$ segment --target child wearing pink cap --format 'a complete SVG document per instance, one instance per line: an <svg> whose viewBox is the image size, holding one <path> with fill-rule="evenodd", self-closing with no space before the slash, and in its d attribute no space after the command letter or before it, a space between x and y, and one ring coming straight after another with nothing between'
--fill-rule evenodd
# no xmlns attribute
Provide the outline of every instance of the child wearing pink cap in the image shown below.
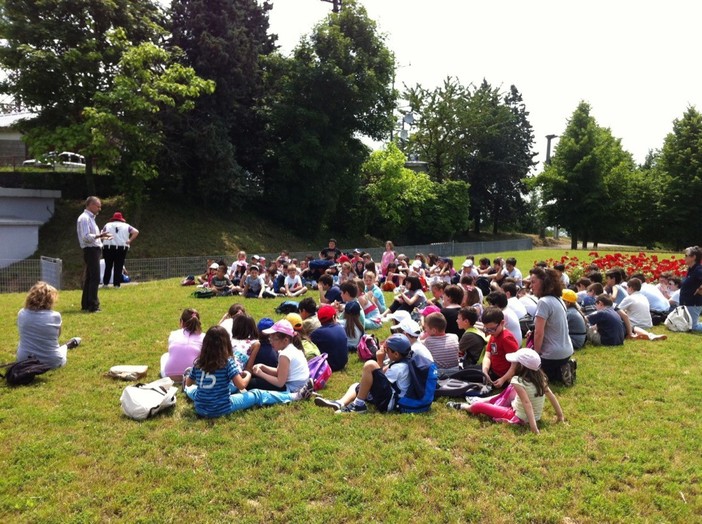
<svg viewBox="0 0 702 524"><path fill-rule="evenodd" d="M537 422L541 419L545 398L548 398L556 413L556 422L564 422L564 417L560 404L555 396L548 386L548 380L541 368L541 357L531 348L522 348L515 352L505 355L508 361L516 364L516 369L509 386L502 394L492 397L478 400L472 403L448 402L446 406L454 409L467 411L472 414L484 414L490 416L497 422L506 422L514 424L529 424L530 428L534 433L539 434Z"/></svg>

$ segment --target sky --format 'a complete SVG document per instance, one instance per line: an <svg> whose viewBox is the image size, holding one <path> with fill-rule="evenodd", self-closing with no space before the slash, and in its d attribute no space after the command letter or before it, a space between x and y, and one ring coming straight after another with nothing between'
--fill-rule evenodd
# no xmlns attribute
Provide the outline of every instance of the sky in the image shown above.
<svg viewBox="0 0 702 524"><path fill-rule="evenodd" d="M387 36L386 45L395 53L397 65L396 88L420 84L431 89L440 86L449 75L465 85L478 84L485 78L492 86L508 89L513 83L522 94L535 135L536 160L544 161L546 152L546 135L563 133L570 117L581 100L588 102L599 125L610 129L640 164L650 149L660 149L676 118L681 118L689 105L702 111L702 32L698 29L702 16L702 0L592 0L588 2L561 0L361 0L370 17L377 22L379 31ZM320 0L272 0L273 6L269 16L271 32L277 34L281 51L286 54L331 11L331 4Z"/></svg>

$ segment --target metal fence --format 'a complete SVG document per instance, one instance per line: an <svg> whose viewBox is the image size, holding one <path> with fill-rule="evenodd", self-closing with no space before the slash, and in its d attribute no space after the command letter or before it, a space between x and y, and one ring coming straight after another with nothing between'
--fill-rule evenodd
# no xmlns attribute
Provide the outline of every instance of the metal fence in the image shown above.
<svg viewBox="0 0 702 524"><path fill-rule="evenodd" d="M236 258L235 254L194 257L138 259L127 258L125 263L131 279L138 281L153 280L203 274L206 269L207 260L219 261L223 259L230 265ZM434 253L440 256L452 257L471 254L475 255L494 252L531 250L533 246L531 238L485 242L450 242L418 245L396 246L395 250L398 254L403 253L412 259L416 253ZM373 248L358 248L362 251L370 253L375 261L380 261L384 248L380 247ZM308 251L289 251L290 258L304 259L307 255L318 256L318 252ZM268 262L275 260L281 253L249 252L248 257L254 254L265 257ZM353 251L353 247L343 251Z"/></svg>
<svg viewBox="0 0 702 524"><path fill-rule="evenodd" d="M0 293L17 292L26 292L36 281L41 279L54 285L57 289L61 289L62 260L53 258L41 257L41 259L13 260L0 260ZM191 256L190 257L137 259L127 258L125 265L132 280L138 282L196 275L204 273L207 260L224 260L231 264L236 255ZM395 250L398 254L403 253L412 259L416 253L434 253L440 256L454 257L471 254L476 255L484 253L532 250L532 239L520 239L485 242L449 242L418 245L396 246ZM380 261L384 247L360 248L371 254L374 260ZM318 256L318 252L308 251L289 252L291 258L303 259L308 255ZM279 257L279 253L256 253L270 261ZM353 247L343 251L353 251ZM249 257L255 253L247 253Z"/></svg>
<svg viewBox="0 0 702 524"><path fill-rule="evenodd" d="M38 259L12 260L0 259L0 293L24 292L28 291L37 281L42 280L52 285L58 289L61 289L63 264L61 259L45 257Z"/></svg>

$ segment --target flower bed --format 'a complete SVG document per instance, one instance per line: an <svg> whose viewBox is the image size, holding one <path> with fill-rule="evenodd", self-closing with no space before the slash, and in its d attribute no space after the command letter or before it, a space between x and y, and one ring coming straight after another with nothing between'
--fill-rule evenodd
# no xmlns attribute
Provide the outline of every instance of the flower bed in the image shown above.
<svg viewBox="0 0 702 524"><path fill-rule="evenodd" d="M639 272L643 273L648 281L657 281L662 273L668 272L681 277L686 276L687 268L684 258L673 255L662 259L658 255L641 252L637 253L610 253L601 255L594 251L589 253L590 260L581 259L576 256L569 256L567 252L559 259L548 259L544 261L552 268L554 264L561 263L565 265L565 271L569 276L572 283L588 272L589 265L595 265L602 273L614 268L622 268L628 275Z"/></svg>

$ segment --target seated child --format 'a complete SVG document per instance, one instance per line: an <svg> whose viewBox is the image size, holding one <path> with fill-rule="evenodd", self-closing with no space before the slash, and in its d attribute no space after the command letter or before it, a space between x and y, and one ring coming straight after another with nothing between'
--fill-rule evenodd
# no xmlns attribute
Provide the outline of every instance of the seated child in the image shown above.
<svg viewBox="0 0 702 524"><path fill-rule="evenodd" d="M318 283L317 281L320 297L320 304L332 304L335 302L341 302L341 292L338 286L334 285L333 277L329 274L325 274L319 277Z"/></svg>
<svg viewBox="0 0 702 524"><path fill-rule="evenodd" d="M390 412L396 409L398 400L405 395L411 383L407 358L411 350L410 341L402 334L393 334L381 346L377 352L376 361L370 360L364 364L360 383L352 384L341 399L334 401L319 397L315 398L316 406L331 408L338 414L367 414L367 402L373 403L379 412ZM384 360L386 355L391 363L385 367Z"/></svg>
<svg viewBox="0 0 702 524"><path fill-rule="evenodd" d="M220 263L217 270L210 283L210 287L215 290L218 296L230 296L233 292L234 286L231 281L227 276L227 267L225 263Z"/></svg>
<svg viewBox="0 0 702 524"><path fill-rule="evenodd" d="M253 263L249 268L248 275L245 279L242 294L247 298L262 298L265 288L265 283L263 278L259 274L259 267Z"/></svg>
<svg viewBox="0 0 702 524"><path fill-rule="evenodd" d="M449 374L459 370L459 341L456 334L446 334L446 319L440 312L430 314L424 318L424 331L427 336L422 341L432 355L438 369L439 374Z"/></svg>
<svg viewBox="0 0 702 524"><path fill-rule="evenodd" d="M168 341L168 352L163 354L161 358L161 377L168 377L177 382L181 381L185 370L193 365L193 361L199 356L204 336L201 325L199 314L197 310L190 308L186 308L182 313L180 319L180 329L171 332Z"/></svg>
<svg viewBox="0 0 702 524"><path fill-rule="evenodd" d="M506 327L503 311L497 307L487 307L483 314L483 330L486 335L490 335L483 360L482 365L483 372L490 377L495 387L501 387L512 379L516 368L510 364L506 356L519 350L519 345L511 332Z"/></svg>
<svg viewBox="0 0 702 524"><path fill-rule="evenodd" d="M537 422L541 419L545 398L548 398L556 413L556 422L564 422L564 417L560 404L555 396L548 386L548 381L540 366L541 362L540 357L533 349L523 348L509 354L505 358L515 366L515 372L507 389L499 395L483 399L477 399L472 404L453 402L448 402L446 407L467 411L472 414L484 414L490 416L497 422L506 422L514 424L528 424L532 432L539 434Z"/></svg>
<svg viewBox="0 0 702 524"><path fill-rule="evenodd" d="M297 297L307 292L307 287L303 286L301 278L297 271L295 264L289 264L287 268L287 275L284 280L282 292L285 296L292 297Z"/></svg>
<svg viewBox="0 0 702 524"><path fill-rule="evenodd" d="M619 314L613 308L613 302L610 295L606 293L602 293L596 297L595 306L597 311L586 316L590 327L588 330L588 340L595 345L614 346L623 345L625 337L625 326L623 321Z"/></svg>
<svg viewBox="0 0 702 524"><path fill-rule="evenodd" d="M622 318L627 328L627 336L634 339L655 341L668 339L666 335L656 335L647 331L646 328L651 328L653 324L650 312L650 305L648 300L641 292L642 282L637 278L630 278L627 283L627 290L628 296L623 299L619 306L619 312L623 313Z"/></svg>
<svg viewBox="0 0 702 524"><path fill-rule="evenodd" d="M459 310L457 321L459 327L465 331L459 341L459 357L462 361L464 369L468 366L478 364L481 355L486 345L486 338L482 331L477 329L474 325L478 322L479 316L478 309L471 307L464 307Z"/></svg>

